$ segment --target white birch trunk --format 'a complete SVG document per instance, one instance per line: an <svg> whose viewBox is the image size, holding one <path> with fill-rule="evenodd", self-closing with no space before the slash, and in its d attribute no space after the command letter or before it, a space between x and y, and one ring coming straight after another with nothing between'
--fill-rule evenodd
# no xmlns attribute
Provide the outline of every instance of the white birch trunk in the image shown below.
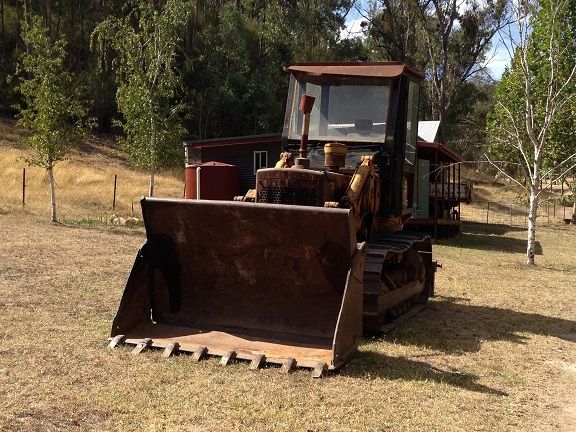
<svg viewBox="0 0 576 432"><path fill-rule="evenodd" d="M532 187L531 189L528 216L528 227L527 250L527 264L531 265L535 264L536 227L536 223L538 206L538 199L537 192L536 188Z"/></svg>
<svg viewBox="0 0 576 432"><path fill-rule="evenodd" d="M155 164L156 142L156 122L153 116L151 119L151 146L150 150L151 154L150 173L149 180L149 192L148 196L153 198L154 194L155 170Z"/></svg>
<svg viewBox="0 0 576 432"><path fill-rule="evenodd" d="M55 192L55 183L54 179L53 166L51 165L47 168L47 172L49 177L50 184L51 202L51 220L52 222L56 222L58 221L57 216L56 197Z"/></svg>
<svg viewBox="0 0 576 432"><path fill-rule="evenodd" d="M152 169L151 169L149 177L149 192L148 196L151 197L155 196L154 195L154 189L155 175L155 171Z"/></svg>

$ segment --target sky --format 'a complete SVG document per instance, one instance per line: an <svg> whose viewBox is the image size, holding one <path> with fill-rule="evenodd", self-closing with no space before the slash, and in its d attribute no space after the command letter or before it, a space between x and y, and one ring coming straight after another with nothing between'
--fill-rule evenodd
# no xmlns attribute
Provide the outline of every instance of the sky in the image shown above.
<svg viewBox="0 0 576 432"><path fill-rule="evenodd" d="M492 47L491 51L487 56L487 60L486 65L491 75L494 79L499 80L507 65L509 65L510 59L508 52L503 44L499 41L500 37L497 33L492 42ZM346 28L341 31L341 38L361 37L363 36L360 24L363 20L361 11L367 9L367 0L360 0L358 6L350 11L347 17L346 24Z"/></svg>

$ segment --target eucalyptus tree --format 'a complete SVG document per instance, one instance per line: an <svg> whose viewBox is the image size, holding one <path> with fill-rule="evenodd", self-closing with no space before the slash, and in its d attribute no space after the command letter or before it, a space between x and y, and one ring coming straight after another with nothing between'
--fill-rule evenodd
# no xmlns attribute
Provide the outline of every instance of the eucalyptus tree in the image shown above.
<svg viewBox="0 0 576 432"><path fill-rule="evenodd" d="M149 176L149 196L153 196L155 175L156 171L179 156L181 138L185 131L182 127L178 112L179 105L174 101L179 82L175 67L178 46L190 9L190 2L179 0L167 0L163 2L152 2L148 0L131 0L126 3L121 17L110 16L96 27L92 35L92 46L101 56L101 66L108 67L107 59L111 56L113 60L109 64L115 73L117 85L116 99L119 111L123 118L119 123L124 131L123 147L134 161L140 166L148 170Z"/></svg>
<svg viewBox="0 0 576 432"><path fill-rule="evenodd" d="M509 0L380 0L370 1L371 7L366 14L367 22L368 42L376 48L374 55L407 62L424 71L427 78L427 97L431 117L440 119L440 141L445 142L448 135L447 124L450 109L459 91L469 79L484 69L493 36L510 23Z"/></svg>
<svg viewBox="0 0 576 432"><path fill-rule="evenodd" d="M488 132L491 142L491 155L485 155L498 170L525 190L529 198L527 248L527 264L534 264L538 205L543 190L556 180L561 179L576 167L576 145L571 137L576 121L576 0L556 0L528 1L524 0L513 3L516 17L517 35L509 31L504 41L513 57L510 69L504 74L495 94L496 105L488 120Z"/></svg>
<svg viewBox="0 0 576 432"><path fill-rule="evenodd" d="M181 67L187 106L187 125L192 137L200 139L210 137L266 133L280 130L284 112L283 107L289 80L282 70L283 66L294 62L331 60L358 59L361 46L350 41L338 41L339 35L347 14L354 2L346 0L280 1L245 0L224 0L216 2L197 1L187 27L185 49L186 55Z"/></svg>
<svg viewBox="0 0 576 432"><path fill-rule="evenodd" d="M21 36L27 48L20 57L15 78L17 83L16 89L21 94L24 104L19 107L18 124L30 132L24 139L24 143L34 151L32 156L25 159L28 163L45 169L49 178L51 203L51 221L57 222L56 183L54 177L54 167L58 161L65 159L72 148L79 143L87 127L95 125L93 120L87 117L89 103L82 98L82 88L78 86L73 75L65 69L66 48L67 44L65 39L52 40L47 29L39 16L28 15L23 23Z"/></svg>

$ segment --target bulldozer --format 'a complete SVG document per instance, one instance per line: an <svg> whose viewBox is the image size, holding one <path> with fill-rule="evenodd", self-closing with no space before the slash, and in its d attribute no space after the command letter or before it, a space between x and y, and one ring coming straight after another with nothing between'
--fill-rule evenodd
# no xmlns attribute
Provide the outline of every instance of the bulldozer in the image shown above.
<svg viewBox="0 0 576 432"><path fill-rule="evenodd" d="M250 370L273 364L286 373L297 367L311 369L314 378L344 365L354 354L364 333L380 333L422 309L434 292L435 263L430 238L425 234L403 232L403 226L413 213L417 178L416 148L420 84L424 76L400 62L327 62L295 64L284 68L290 79L282 141L283 154L275 167L256 171L256 188L232 201L142 198L141 204L147 239L138 252L113 323L109 347L130 343L135 355L151 348L162 348L164 357L187 352L195 362L207 356L219 356L221 365L240 360L250 361Z"/></svg>

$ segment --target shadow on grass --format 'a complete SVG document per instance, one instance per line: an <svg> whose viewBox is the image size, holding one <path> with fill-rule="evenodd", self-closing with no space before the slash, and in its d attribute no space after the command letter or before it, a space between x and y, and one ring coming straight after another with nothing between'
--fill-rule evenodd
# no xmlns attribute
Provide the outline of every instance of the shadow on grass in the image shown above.
<svg viewBox="0 0 576 432"><path fill-rule="evenodd" d="M428 308L416 317L410 325L400 328L392 335L398 342L403 344L423 346L453 354L479 351L482 343L488 341L507 341L520 344L525 344L527 340L526 336L519 333L528 333L555 337L569 341L576 342L576 321L551 317L539 314L526 313L505 309L464 304L451 297L439 297L430 302Z"/></svg>
<svg viewBox="0 0 576 432"><path fill-rule="evenodd" d="M576 321L550 317L543 315L519 312L505 309L464 304L465 298L438 297L431 301L427 309L415 317L413 321L395 330L384 337L399 344L420 346L454 355L479 351L483 342L490 341L507 341L520 344L527 344L528 337L519 333L528 333L555 337L576 343ZM376 376L389 379L442 382L471 391L506 396L505 392L482 385L477 382L479 377L473 374L442 370L426 362L400 357L390 357L373 351L359 351L342 373L351 376Z"/></svg>
<svg viewBox="0 0 576 432"><path fill-rule="evenodd" d="M465 233L476 234L485 234L502 235L506 234L510 232L526 232L526 227L519 227L500 224L491 224L468 222L462 222L462 226L461 231Z"/></svg>
<svg viewBox="0 0 576 432"><path fill-rule="evenodd" d="M513 231L520 231L521 229L500 225L489 225L485 227L478 225L471 228L468 224L462 227L462 233L456 237L439 241L438 244L446 245L463 248L480 250L499 251L509 253L525 253L527 244L525 239L521 239L505 236L505 233ZM536 241L535 250L536 255L542 255L543 251L540 242Z"/></svg>
<svg viewBox="0 0 576 432"><path fill-rule="evenodd" d="M501 396L507 396L507 393L478 383L479 376L473 374L454 371L449 371L443 370L423 361L414 360L403 357L394 357L386 356L380 353L370 351L356 352L353 362L352 360L340 374L348 376L375 376L390 380L413 380L429 382L445 383L457 387L471 391L496 395Z"/></svg>

